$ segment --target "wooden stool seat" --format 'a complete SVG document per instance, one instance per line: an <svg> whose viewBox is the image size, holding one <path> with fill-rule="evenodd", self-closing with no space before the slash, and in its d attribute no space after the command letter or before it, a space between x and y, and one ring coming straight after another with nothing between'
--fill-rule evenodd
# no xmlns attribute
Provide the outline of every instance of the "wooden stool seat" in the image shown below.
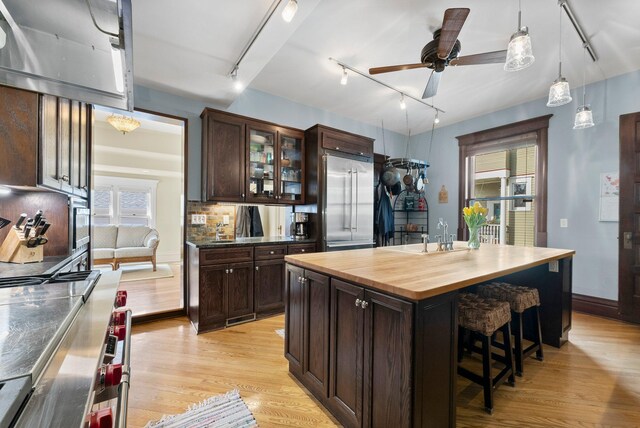
<svg viewBox="0 0 640 428"><path fill-rule="evenodd" d="M543 353L539 311L540 301L538 289L498 282L494 282L478 288L478 294L483 297L497 299L508 303L512 312L512 330L515 337L515 354L516 374L522 377L523 369L523 361L534 352L536 353L536 358L541 361L543 360ZM524 312L531 309L534 312L529 320L532 321L529 326L529 336L533 344L523 350L524 324Z"/></svg>
<svg viewBox="0 0 640 428"><path fill-rule="evenodd" d="M482 354L483 376L478 375L458 364L458 374L474 382L483 386L485 409L490 415L493 411L493 391L507 379L510 385L515 385L514 368L514 358L510 340L511 336L510 322L511 318L511 311L508 303L489 298L485 298L469 293L462 293L457 298L459 331L458 336L458 361L462 361L464 337L465 333L481 335L482 348L477 349L471 346L470 351L478 351ZM492 353L491 345L492 339L500 329L505 339L504 357ZM492 375L492 358L505 364L505 368L501 370L495 378Z"/></svg>

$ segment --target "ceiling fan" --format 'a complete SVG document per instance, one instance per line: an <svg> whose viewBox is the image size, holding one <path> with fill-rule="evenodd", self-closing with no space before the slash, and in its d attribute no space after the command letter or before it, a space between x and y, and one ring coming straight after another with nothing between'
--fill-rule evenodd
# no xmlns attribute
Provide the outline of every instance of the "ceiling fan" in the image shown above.
<svg viewBox="0 0 640 428"><path fill-rule="evenodd" d="M442 27L434 32L432 41L426 44L422 50L420 63L369 68L369 75L419 68L428 68L433 70L422 97L423 99L433 97L437 92L442 71L449 65L470 65L500 63L505 63L507 50L497 51L458 57L461 47L461 43L457 38L470 11L468 8L450 8L445 11Z"/></svg>

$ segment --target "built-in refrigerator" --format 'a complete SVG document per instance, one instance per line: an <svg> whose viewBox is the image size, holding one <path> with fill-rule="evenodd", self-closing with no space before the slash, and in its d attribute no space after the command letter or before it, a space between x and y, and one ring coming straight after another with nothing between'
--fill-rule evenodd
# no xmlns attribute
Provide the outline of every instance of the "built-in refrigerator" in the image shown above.
<svg viewBox="0 0 640 428"><path fill-rule="evenodd" d="M323 227L324 233L323 242L325 251L334 251L373 247L374 204L373 163L327 154L324 159L325 165L324 171L325 193L323 200Z"/></svg>

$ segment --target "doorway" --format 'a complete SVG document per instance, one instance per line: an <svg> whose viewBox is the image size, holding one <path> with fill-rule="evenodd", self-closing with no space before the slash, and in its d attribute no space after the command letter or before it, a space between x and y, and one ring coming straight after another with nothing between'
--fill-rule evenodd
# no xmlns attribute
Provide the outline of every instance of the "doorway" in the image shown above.
<svg viewBox="0 0 640 428"><path fill-rule="evenodd" d="M187 123L185 119L144 111L127 112L96 106L94 112L91 194L92 222L92 261L94 268L102 270L120 270L121 276L120 289L126 290L128 295L127 305L136 319L162 316L184 311L185 289L183 254L185 238L186 147Z"/></svg>

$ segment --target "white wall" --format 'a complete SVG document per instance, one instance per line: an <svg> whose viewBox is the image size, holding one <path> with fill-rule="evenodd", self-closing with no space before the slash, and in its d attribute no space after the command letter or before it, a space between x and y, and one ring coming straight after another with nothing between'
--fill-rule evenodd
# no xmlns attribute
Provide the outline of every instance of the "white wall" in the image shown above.
<svg viewBox="0 0 640 428"><path fill-rule="evenodd" d="M95 121L93 139L94 148L93 157L94 172L95 176L107 176L158 180L156 215L155 223L160 237L160 242L157 252L158 261L163 262L180 261L182 245L182 228L181 224L183 184L182 175L182 135L159 132L140 128L128 134L124 135L105 122Z"/></svg>

